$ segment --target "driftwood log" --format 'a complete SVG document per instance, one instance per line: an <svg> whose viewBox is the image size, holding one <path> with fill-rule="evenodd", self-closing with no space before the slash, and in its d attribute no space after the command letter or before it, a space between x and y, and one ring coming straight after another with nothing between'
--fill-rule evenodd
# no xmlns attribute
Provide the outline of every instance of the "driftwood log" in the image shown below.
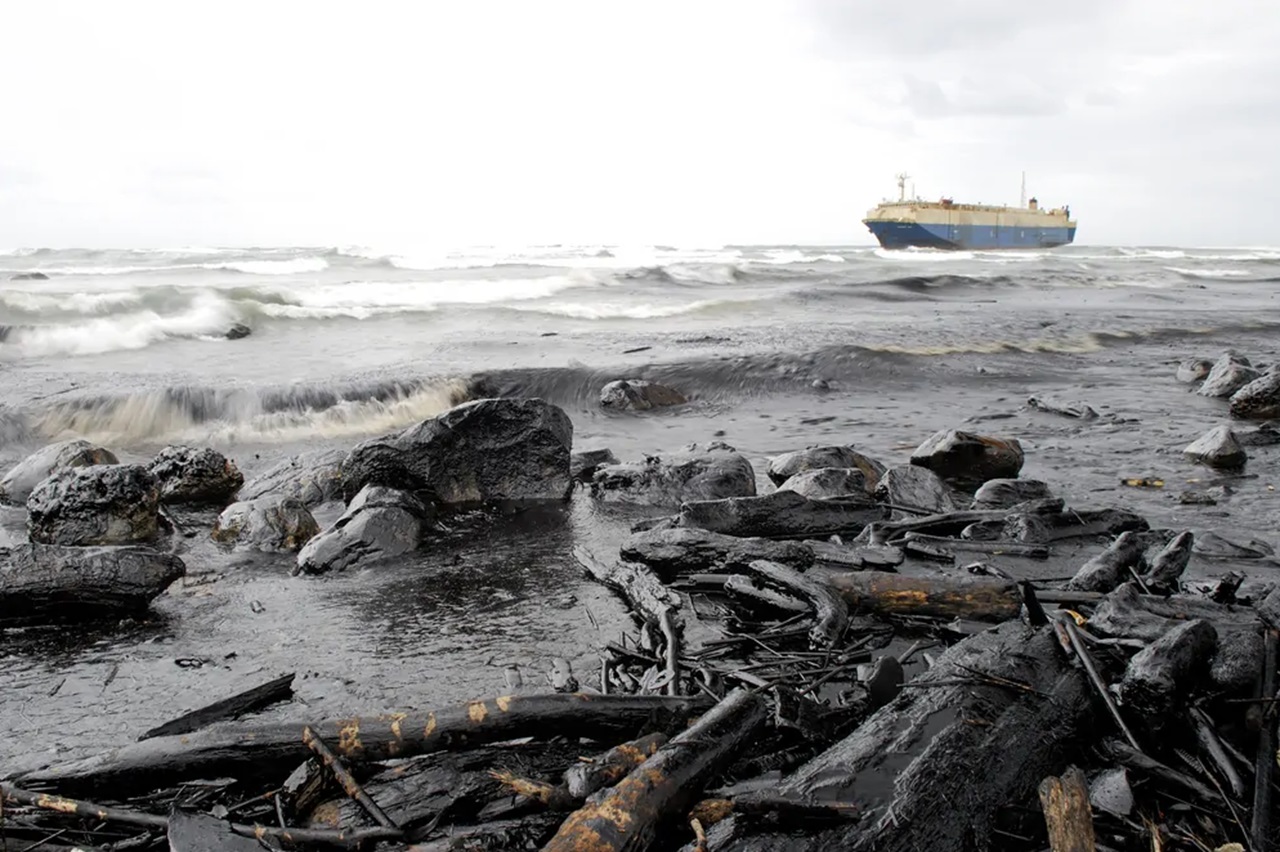
<svg viewBox="0 0 1280 852"><path fill-rule="evenodd" d="M823 650L833 648L843 635L848 623L848 606L839 592L817 578L802 574L785 565L764 560L755 560L747 566L750 573L775 586L805 599L814 608L815 622L809 633L811 647Z"/></svg>
<svg viewBox="0 0 1280 852"><path fill-rule="evenodd" d="M1039 796L1046 823L1052 852L1095 852L1096 844L1089 797L1089 788L1083 772L1076 766L1071 766L1061 777L1051 776L1044 779L1039 786Z"/></svg>
<svg viewBox="0 0 1280 852"><path fill-rule="evenodd" d="M334 745L334 751L352 763L408 756L441 749L455 749L529 736L546 736L572 732L575 736L602 738L616 742L634 737L648 726L660 728L681 723L710 703L707 699L687 697L600 695L574 693L500 697L475 701L424 713L400 713L323 722L314 726L315 733ZM272 725L215 727L183 737L159 737L132 744L102 755L57 765L20 775L20 783L50 785L65 789L111 784L113 792L158 786L195 777L220 775L255 776L287 770L310 756L299 724L281 723Z"/></svg>
<svg viewBox="0 0 1280 852"><path fill-rule="evenodd" d="M1019 616L1021 597L1016 582L995 578L968 576L944 577L911 576L882 572L863 571L827 574L825 581L842 595L850 608L889 614L931 616L992 621L1004 621Z"/></svg>
<svg viewBox="0 0 1280 852"><path fill-rule="evenodd" d="M1119 693L1132 723L1138 724L1157 737L1174 718L1182 702L1194 684L1203 679L1218 643L1217 632L1208 620L1198 619L1179 624L1133 656L1129 661L1119 687Z"/></svg>
<svg viewBox="0 0 1280 852"><path fill-rule="evenodd" d="M740 852L771 850L873 850L891 852L982 849L990 837L999 806L1032 796L1043 778L1060 770L1070 752L1091 735L1095 713L1086 680L1067 660L1050 628L1030 629L1019 622L1009 622L969 638L948 649L928 671L913 680L897 699L874 713L850 735L796 771L779 785L780 795L803 802L860 806L866 811L861 821L801 836L757 833L731 842L723 848Z"/></svg>
<svg viewBox="0 0 1280 852"><path fill-rule="evenodd" d="M658 749L656 753L611 788L603 791L567 818L554 838L543 847L543 852L631 852L648 848L663 825L678 819L699 796L704 786L735 757L769 715L764 696L737 688L694 724Z"/></svg>
<svg viewBox="0 0 1280 852"><path fill-rule="evenodd" d="M292 695L292 685L295 675L291 673L188 713L152 729L138 737L139 741L159 736L168 736L192 732L216 722L231 719L241 715L259 710L273 703L289 699Z"/></svg>

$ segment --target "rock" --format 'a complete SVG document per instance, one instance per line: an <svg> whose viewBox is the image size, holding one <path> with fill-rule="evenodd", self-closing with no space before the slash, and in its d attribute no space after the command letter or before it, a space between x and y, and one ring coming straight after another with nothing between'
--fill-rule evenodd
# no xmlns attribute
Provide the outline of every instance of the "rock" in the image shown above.
<svg viewBox="0 0 1280 852"><path fill-rule="evenodd" d="M731 563L747 564L758 559L779 562L803 571L814 562L814 551L802 543L773 541L763 538L746 538L720 534L701 529L676 528L638 532L630 536L621 547L620 554L624 560L644 563L666 577L687 573L710 570Z"/></svg>
<svg viewBox="0 0 1280 852"><path fill-rule="evenodd" d="M537 398L500 398L469 401L394 435L369 440L354 448L343 464L344 492L348 494L371 483L427 493L440 504L454 505L496 501L565 500L571 491L570 462L573 428L568 415L557 406Z"/></svg>
<svg viewBox="0 0 1280 852"><path fill-rule="evenodd" d="M230 340L235 340L244 338L250 335L252 331L249 326L242 323L235 323L226 332L225 337Z"/></svg>
<svg viewBox="0 0 1280 852"><path fill-rule="evenodd" d="M1280 419L1280 372L1269 372L1241 386L1230 398L1229 410L1231 416L1242 419Z"/></svg>
<svg viewBox="0 0 1280 852"><path fill-rule="evenodd" d="M32 454L16 465L0 481L0 503L23 505L37 485L43 480L56 473L78 467L119 464L117 457L110 451L82 439L75 439L49 445Z"/></svg>
<svg viewBox="0 0 1280 852"><path fill-rule="evenodd" d="M1221 425L1207 432L1184 449L1183 453L1195 462L1217 468L1236 469L1243 467L1247 459L1247 454L1237 441L1229 425Z"/></svg>
<svg viewBox="0 0 1280 852"><path fill-rule="evenodd" d="M942 430L931 436L913 452L909 462L932 470L941 477L963 487L977 487L989 480L1018 477L1025 455L1017 439L988 437L957 430Z"/></svg>
<svg viewBox="0 0 1280 852"><path fill-rule="evenodd" d="M1206 359L1188 359L1179 365L1176 372L1177 381L1185 383L1195 383L1204 379L1209 375L1214 363Z"/></svg>
<svg viewBox="0 0 1280 852"><path fill-rule="evenodd" d="M706 446L690 445L683 454L665 460L653 457L645 461L601 466L594 474L591 485L593 496L603 500L675 508L688 501L754 496L756 492L755 472L748 460L726 444L716 442Z"/></svg>
<svg viewBox="0 0 1280 852"><path fill-rule="evenodd" d="M768 495L683 503L677 522L678 527L702 529L734 536L818 537L836 533L858 533L869 522L887 518L885 508L866 499L837 499L815 500L790 491L780 490Z"/></svg>
<svg viewBox="0 0 1280 852"><path fill-rule="evenodd" d="M875 486L874 493L877 500L893 505L925 510L929 513L940 513L953 511L960 508L949 486L930 469L914 465L898 465L887 470Z"/></svg>
<svg viewBox="0 0 1280 852"><path fill-rule="evenodd" d="M1037 480L1000 478L987 481L974 494L973 509L994 509L1011 508L1030 501L1048 498L1052 496L1050 488L1046 483Z"/></svg>
<svg viewBox="0 0 1280 852"><path fill-rule="evenodd" d="M1086 403L1075 401L1063 401L1048 397L1033 396L1028 397L1027 403L1029 407L1046 413L1055 414L1075 419L1090 420L1096 419L1100 416L1097 411Z"/></svg>
<svg viewBox="0 0 1280 852"><path fill-rule="evenodd" d="M1229 352L1223 354L1213 366L1197 393L1206 397L1219 398L1229 397L1239 390L1259 377L1259 371L1252 367L1247 359Z"/></svg>
<svg viewBox="0 0 1280 852"><path fill-rule="evenodd" d="M643 380L632 379L609 382L602 388L600 396L601 407L618 410L633 410L637 411L683 404L688 401L686 397L676 390L663 385Z"/></svg>
<svg viewBox="0 0 1280 852"><path fill-rule="evenodd" d="M857 468L825 468L805 471L788 478L777 490L792 491L813 499L823 499L856 495L865 496L868 491L865 474Z"/></svg>
<svg viewBox="0 0 1280 852"><path fill-rule="evenodd" d="M432 519L432 510L413 494L383 486L367 485L357 494L344 514L329 528L309 540L298 554L294 574L305 573L316 574L343 570L380 559L402 555L417 549Z"/></svg>
<svg viewBox="0 0 1280 852"><path fill-rule="evenodd" d="M830 383L825 379L819 378L813 380L811 383L811 388L818 391L823 392L830 390Z"/></svg>
<svg viewBox="0 0 1280 852"><path fill-rule="evenodd" d="M780 455L771 460L767 473L773 483L780 486L793 476L806 471L829 468L855 468L863 472L869 495L886 470L885 465L857 451L848 445L813 447Z"/></svg>
<svg viewBox="0 0 1280 852"><path fill-rule="evenodd" d="M245 501L271 495L286 497L296 497L310 508L330 501L342 499L343 485L342 465L348 455L347 451L339 449L328 449L301 454L276 465L245 483L239 491L239 499Z"/></svg>
<svg viewBox="0 0 1280 852"><path fill-rule="evenodd" d="M152 540L158 532L159 488L154 476L142 465L116 465L79 467L59 472L44 480L35 488L27 502L29 538L36 543L84 546L127 544Z"/></svg>
<svg viewBox="0 0 1280 852"><path fill-rule="evenodd" d="M589 482L597 469L605 464L617 464L618 460L608 448L573 452L570 457L570 476L574 481Z"/></svg>
<svg viewBox="0 0 1280 852"><path fill-rule="evenodd" d="M210 448L195 448L184 446L169 446L160 451L148 467L159 485L162 502L178 504L188 503L224 505L233 497L244 482L243 476L235 464L220 453Z"/></svg>
<svg viewBox="0 0 1280 852"><path fill-rule="evenodd" d="M320 532L319 526L305 504L297 497L275 495L234 503L222 511L211 534L212 539L222 544L243 546L266 552L295 552Z"/></svg>
<svg viewBox="0 0 1280 852"><path fill-rule="evenodd" d="M1199 534L1195 539L1192 553L1211 558L1244 559L1262 559L1274 556L1274 548L1267 542L1255 539L1245 544L1239 544L1211 531L1207 531Z"/></svg>
<svg viewBox="0 0 1280 852"><path fill-rule="evenodd" d="M10 280L18 281L29 280L49 280L49 276L43 272L37 271L32 271L28 272L21 272L13 275Z"/></svg>
<svg viewBox="0 0 1280 852"><path fill-rule="evenodd" d="M1127 776L1126 770L1121 766L1101 771L1090 786L1090 803L1095 808L1118 817L1126 817L1132 812L1134 805L1134 797Z"/></svg>
<svg viewBox="0 0 1280 852"><path fill-rule="evenodd" d="M1245 447L1272 446L1280 444L1280 431L1273 423L1263 423L1254 430L1236 433L1236 438L1239 444Z"/></svg>
<svg viewBox="0 0 1280 852"><path fill-rule="evenodd" d="M100 547L79 547L39 544L24 544L10 550L0 549L0 625L31 624L99 617L118 617L139 611L185 573L185 565L179 557L142 546Z"/></svg>

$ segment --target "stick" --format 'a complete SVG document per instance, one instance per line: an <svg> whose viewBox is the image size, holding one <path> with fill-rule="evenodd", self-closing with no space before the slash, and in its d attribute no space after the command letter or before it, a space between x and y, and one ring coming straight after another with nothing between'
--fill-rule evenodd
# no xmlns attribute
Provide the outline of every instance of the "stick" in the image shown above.
<svg viewBox="0 0 1280 852"><path fill-rule="evenodd" d="M666 641L665 653L667 674L670 676L665 688L666 695L675 696L679 694L679 677L680 673L679 660L679 639L673 621L670 608L663 608L659 614L659 624Z"/></svg>
<svg viewBox="0 0 1280 852"><path fill-rule="evenodd" d="M314 732L309 725L303 728L303 741L330 769L335 778L346 793L364 808L369 815L381 826L389 828L398 828L395 824L361 787L342 762Z"/></svg>
<svg viewBox="0 0 1280 852"><path fill-rule="evenodd" d="M1237 799L1243 801L1246 790L1243 780L1228 756L1218 736L1208 715L1199 708L1192 708L1190 712L1198 742L1207 755L1211 758L1230 786L1233 794Z"/></svg>
<svg viewBox="0 0 1280 852"><path fill-rule="evenodd" d="M235 718L240 715L258 710L278 701L286 700L292 696L292 683L296 674L291 673L183 715L171 721L151 729L138 737L138 742L154 737L188 733L218 721Z"/></svg>
<svg viewBox="0 0 1280 852"><path fill-rule="evenodd" d="M0 782L0 797L46 810L111 822L154 828L168 829L169 819L163 816L103 806L88 802L47 794L28 791ZM401 830L381 827L347 830L308 829L302 828L275 828L263 826L228 823L229 829L237 834L254 837L274 837L293 843L323 843L346 847L356 847L369 841L398 839L402 836Z"/></svg>
<svg viewBox="0 0 1280 852"><path fill-rule="evenodd" d="M1108 710L1133 749L1141 751L1136 739L1125 723L1105 683L1099 675L1093 662L1086 649L1073 620L1068 616L1061 619L1060 623L1065 629L1074 650L1081 661L1091 682L1102 698Z"/></svg>
<svg viewBox="0 0 1280 852"><path fill-rule="evenodd" d="M1256 774L1251 829L1251 837L1254 848L1260 852L1267 849L1271 840L1270 831L1271 782L1276 760L1276 722L1273 713L1263 713L1264 724L1259 734L1258 750L1255 765ZM1280 649L1280 629L1268 628L1265 633L1262 697L1269 698L1276 695L1277 654Z"/></svg>

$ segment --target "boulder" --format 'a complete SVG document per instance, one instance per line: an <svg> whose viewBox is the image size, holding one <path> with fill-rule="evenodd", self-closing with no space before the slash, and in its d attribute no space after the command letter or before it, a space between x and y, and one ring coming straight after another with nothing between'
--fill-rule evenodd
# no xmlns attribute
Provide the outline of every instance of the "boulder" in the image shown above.
<svg viewBox="0 0 1280 852"><path fill-rule="evenodd" d="M23 505L37 485L43 480L56 473L78 467L118 464L118 459L110 451L82 439L75 439L49 445L27 457L12 468L0 481L0 502L15 505Z"/></svg>
<svg viewBox="0 0 1280 852"><path fill-rule="evenodd" d="M643 380L632 379L611 381L601 389L600 401L601 407L617 410L633 410L637 411L683 404L688 401L684 395L673 389L663 385Z"/></svg>
<svg viewBox="0 0 1280 852"><path fill-rule="evenodd" d="M233 497L244 482L243 476L235 464L220 453L210 448L195 448L184 446L169 446L159 452L148 468L159 485L162 502L177 504L201 504L224 505Z"/></svg>
<svg viewBox="0 0 1280 852"><path fill-rule="evenodd" d="M346 450L330 449L304 453L279 463L245 483L237 494L240 500L251 500L266 496L296 497L310 508L330 501L341 500L344 491L343 484L342 466L348 454Z"/></svg>
<svg viewBox="0 0 1280 852"><path fill-rule="evenodd" d="M633 534L621 545L620 554L624 560L646 564L665 577L714 569L729 563L746 564L761 559L778 562L803 571L814 562L814 552L808 545L796 542L773 541L765 538L746 538L712 532L703 529L675 528L644 531Z"/></svg>
<svg viewBox="0 0 1280 852"><path fill-rule="evenodd" d="M1259 377L1259 371L1252 367L1246 358L1228 352L1223 354L1213 366L1197 393L1206 397L1221 398L1232 396L1235 392Z"/></svg>
<svg viewBox="0 0 1280 852"><path fill-rule="evenodd" d="M1243 419L1280 419L1280 372L1271 371L1253 380L1241 387L1230 397L1229 410L1231 416Z"/></svg>
<svg viewBox="0 0 1280 852"><path fill-rule="evenodd" d="M250 335L252 331L250 327L242 323L235 323L226 332L225 337L230 340L235 340L244 338Z"/></svg>
<svg viewBox="0 0 1280 852"><path fill-rule="evenodd" d="M212 539L222 544L246 547L267 552L295 552L320 532L318 524L302 500L296 497L275 495L234 503L222 511L211 534Z"/></svg>
<svg viewBox="0 0 1280 852"><path fill-rule="evenodd" d="M1188 383L1199 382L1208 376L1213 366L1213 362L1205 359L1188 359L1179 365L1176 372L1176 378L1179 382Z"/></svg>
<svg viewBox="0 0 1280 852"><path fill-rule="evenodd" d="M617 464L618 460L611 450L606 448L573 452L570 457L570 475L573 480L579 482L590 482L596 470L600 467L607 464Z"/></svg>
<svg viewBox="0 0 1280 852"><path fill-rule="evenodd" d="M43 272L37 271L31 271L27 272L22 272L12 275L10 279L16 281L31 280L49 280L49 276Z"/></svg>
<svg viewBox="0 0 1280 852"><path fill-rule="evenodd" d="M1243 467L1247 459L1246 452L1237 441L1231 427L1224 424L1212 429L1190 444L1182 452L1193 461L1216 468L1235 469Z"/></svg>
<svg viewBox="0 0 1280 852"><path fill-rule="evenodd" d="M768 495L683 503L677 521L677 527L702 529L733 536L752 536L801 538L860 532L867 523L887 518L887 510L866 497L816 500L791 491L780 490Z"/></svg>
<svg viewBox="0 0 1280 852"><path fill-rule="evenodd" d="M413 494L382 486L367 485L357 494L344 514L329 528L309 540L298 553L294 574L304 573L317 574L341 570L410 552L417 548L430 525L433 511Z"/></svg>
<svg viewBox="0 0 1280 852"><path fill-rule="evenodd" d="M912 464L927 468L959 486L975 488L992 479L1017 477L1024 460L1024 452L1016 438L995 438L957 430L942 430L929 437L913 453L910 459Z"/></svg>
<svg viewBox="0 0 1280 852"><path fill-rule="evenodd" d="M185 566L179 557L142 546L103 547L75 547L27 543L9 550L0 549L0 625L30 624L98 617L118 617L142 610L174 581L185 573Z"/></svg>
<svg viewBox="0 0 1280 852"><path fill-rule="evenodd" d="M868 491L865 474L857 468L824 468L804 471L788 478L778 489L795 492L814 499L822 499L855 495L865 496Z"/></svg>
<svg viewBox="0 0 1280 852"><path fill-rule="evenodd" d="M893 505L925 510L930 513L941 513L953 511L960 508L951 489L939 476L929 469L914 465L898 465L887 470L875 486L874 492L877 500Z"/></svg>
<svg viewBox="0 0 1280 852"><path fill-rule="evenodd" d="M426 492L437 502L448 505L494 501L565 500L571 489L569 460L573 429L569 416L560 408L539 398L502 398L469 401L394 435L369 440L354 448L343 464L344 492L348 495L371 484Z"/></svg>
<svg viewBox="0 0 1280 852"><path fill-rule="evenodd" d="M752 496L756 494L755 472L750 462L730 446L716 442L705 446L695 444L687 447L684 453L667 459L649 457L645 461L601 466L596 470L591 483L593 497L607 501L676 508L686 501Z"/></svg>
<svg viewBox="0 0 1280 852"><path fill-rule="evenodd" d="M972 508L977 509L996 509L1011 508L1030 501L1052 497L1048 484L1039 480L1000 478L986 481L974 494Z"/></svg>
<svg viewBox="0 0 1280 852"><path fill-rule="evenodd" d="M153 539L158 532L159 488L154 476L142 465L92 465L59 472L41 482L27 501L29 538L36 543L84 546L129 544Z"/></svg>
<svg viewBox="0 0 1280 852"><path fill-rule="evenodd" d="M829 468L855 468L863 472L869 494L873 491L886 469L885 465L857 451L849 445L812 447L778 456L771 460L767 473L771 481L780 486L793 476L806 471Z"/></svg>

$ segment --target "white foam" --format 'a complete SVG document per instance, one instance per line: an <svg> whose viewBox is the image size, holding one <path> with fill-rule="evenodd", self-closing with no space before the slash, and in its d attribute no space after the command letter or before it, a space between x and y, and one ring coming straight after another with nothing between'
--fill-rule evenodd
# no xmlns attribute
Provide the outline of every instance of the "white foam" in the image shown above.
<svg viewBox="0 0 1280 852"><path fill-rule="evenodd" d="M15 291L0 294L0 304L18 311L34 314L68 312L86 314L103 313L115 308L137 305L141 302L140 294L132 291L120 291L96 293L77 292L63 293Z"/></svg>
<svg viewBox="0 0 1280 852"><path fill-rule="evenodd" d="M1169 266L1164 268L1169 271L1193 278L1222 279L1248 276L1252 273L1245 270L1221 268L1215 268L1195 269Z"/></svg>
<svg viewBox="0 0 1280 852"><path fill-rule="evenodd" d="M974 253L967 251L949 251L922 249L907 249L903 250L879 248L875 250L874 254L882 259L901 262L943 262L974 259Z"/></svg>
<svg viewBox="0 0 1280 852"><path fill-rule="evenodd" d="M287 260L257 260L235 261L201 264L202 268L214 270L219 269L261 275L285 275L318 272L328 269L328 261L321 257L301 257Z"/></svg>
<svg viewBox="0 0 1280 852"><path fill-rule="evenodd" d="M535 305L512 305L516 310L549 314L577 319L598 320L621 319L644 319L670 317L696 312L715 306L728 303L723 300L699 300L694 302L677 305L661 305L649 303L635 303L629 304L616 302L578 303L571 302L539 303Z"/></svg>
<svg viewBox="0 0 1280 852"><path fill-rule="evenodd" d="M0 350L11 348L22 356L33 357L56 355L90 355L121 350L141 349L166 338L223 335L234 320L230 306L224 301L210 294L196 299L185 312L167 316L152 311L143 311L65 324L19 327L12 332Z"/></svg>

